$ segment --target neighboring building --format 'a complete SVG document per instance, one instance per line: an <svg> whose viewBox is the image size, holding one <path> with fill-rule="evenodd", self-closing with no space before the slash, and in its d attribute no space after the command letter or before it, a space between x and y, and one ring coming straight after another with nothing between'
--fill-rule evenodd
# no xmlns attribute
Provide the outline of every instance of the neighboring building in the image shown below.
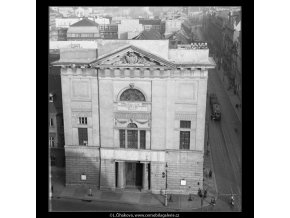
<svg viewBox="0 0 290 218"><path fill-rule="evenodd" d="M186 45L178 49L169 49L168 40L98 40L98 50L86 49L69 49L61 50L60 60L53 64L62 67L61 72L65 141L66 171L66 185L79 184L86 185L90 187L96 186L102 189L112 189L141 188L146 191L160 194L165 188L166 179L168 184L167 191L171 194L196 194L199 188L203 188L203 166L208 69L215 66L214 61L208 55L210 51L205 47L192 48Z"/></svg>
<svg viewBox="0 0 290 218"><path fill-rule="evenodd" d="M242 66L241 56L242 58L241 49L241 33L238 38L235 42L235 51L233 54L233 70L235 77L235 92L241 101L242 101Z"/></svg>
<svg viewBox="0 0 290 218"><path fill-rule="evenodd" d="M50 12L49 17L49 30L51 30L55 28L56 28L56 13L54 12Z"/></svg>
<svg viewBox="0 0 290 218"><path fill-rule="evenodd" d="M58 7L58 12L62 14L64 18L65 17L68 17L74 14L74 11L72 7Z"/></svg>
<svg viewBox="0 0 290 218"><path fill-rule="evenodd" d="M72 41L86 41L95 40L101 37L100 36L98 25L95 22L88 19L89 18L85 18L72 25L68 28L67 35L67 40Z"/></svg>
<svg viewBox="0 0 290 218"><path fill-rule="evenodd" d="M142 24L140 24L138 19L122 19L118 25L118 38L121 39L128 39L129 37L129 35L136 34L136 35L142 32L143 31L143 27Z"/></svg>
<svg viewBox="0 0 290 218"><path fill-rule="evenodd" d="M51 29L50 29L49 33L49 37L50 41L58 41L58 30L55 28Z"/></svg>
<svg viewBox="0 0 290 218"><path fill-rule="evenodd" d="M159 31L152 29L148 31L146 30L142 31L140 34L133 38L133 39L142 40L161 40L162 38L162 37Z"/></svg>
<svg viewBox="0 0 290 218"><path fill-rule="evenodd" d="M139 19L139 22L142 26L144 31L145 30L155 30L160 32L161 34L161 20L159 19Z"/></svg>
<svg viewBox="0 0 290 218"><path fill-rule="evenodd" d="M116 24L100 24L99 26L100 38L105 39L118 39L118 25Z"/></svg>
<svg viewBox="0 0 290 218"><path fill-rule="evenodd" d="M110 24L110 20L111 19L102 17L98 17L94 19L95 22L100 25L109 25Z"/></svg>
<svg viewBox="0 0 290 218"><path fill-rule="evenodd" d="M56 28L50 31L50 40L53 41L66 41L67 39L67 32L68 28Z"/></svg>
<svg viewBox="0 0 290 218"><path fill-rule="evenodd" d="M72 25L76 23L82 19L80 18L56 18L55 20L56 24L56 28L69 28L71 24Z"/></svg>
<svg viewBox="0 0 290 218"><path fill-rule="evenodd" d="M183 22L183 20L179 19L176 19L172 20L166 20L165 23L165 36L173 33L174 32L179 31L181 28L181 26Z"/></svg>
<svg viewBox="0 0 290 218"><path fill-rule="evenodd" d="M177 48L177 45L188 44L192 43L191 42L191 40L190 36L188 36L182 29L178 31L166 36L165 38L169 40L169 44L170 48Z"/></svg>
<svg viewBox="0 0 290 218"><path fill-rule="evenodd" d="M64 137L64 127L63 123L62 104L61 80L60 71L60 67L50 65L49 68L48 80L49 94L48 98L49 104L49 134L48 138L49 144L51 165L54 166L62 167L65 165L65 161L64 146L65 142ZM51 52L49 61L50 63L59 59L59 53Z"/></svg>

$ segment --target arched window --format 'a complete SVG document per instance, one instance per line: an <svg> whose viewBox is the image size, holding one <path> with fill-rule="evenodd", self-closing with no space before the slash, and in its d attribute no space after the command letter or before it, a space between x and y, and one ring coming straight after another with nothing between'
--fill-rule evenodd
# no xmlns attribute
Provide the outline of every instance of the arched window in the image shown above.
<svg viewBox="0 0 290 218"><path fill-rule="evenodd" d="M145 101L145 95L144 97L143 93L136 89L131 88L126 90L121 94L120 99L120 101Z"/></svg>
<svg viewBox="0 0 290 218"><path fill-rule="evenodd" d="M127 127L130 128L138 128L136 124L134 123L129 123Z"/></svg>
<svg viewBox="0 0 290 218"><path fill-rule="evenodd" d="M127 130L127 144L128 148L138 149L138 131L136 130ZM129 123L127 127L130 128L138 128L136 124L132 123Z"/></svg>

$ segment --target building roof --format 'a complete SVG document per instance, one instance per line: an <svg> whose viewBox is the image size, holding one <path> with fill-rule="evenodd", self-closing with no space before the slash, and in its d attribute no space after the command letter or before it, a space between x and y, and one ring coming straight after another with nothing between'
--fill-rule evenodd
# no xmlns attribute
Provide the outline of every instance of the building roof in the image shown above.
<svg viewBox="0 0 290 218"><path fill-rule="evenodd" d="M161 24L161 20L159 19L139 19L139 23L143 25L160 25Z"/></svg>
<svg viewBox="0 0 290 218"><path fill-rule="evenodd" d="M158 40L162 39L162 37L159 31L155 30L152 29L152 30L147 31L145 30L140 33L140 34L133 38L133 39L142 40Z"/></svg>
<svg viewBox="0 0 290 218"><path fill-rule="evenodd" d="M70 27L81 27L94 26L98 26L98 24L91 20L87 18L85 18L71 25Z"/></svg>
<svg viewBox="0 0 290 218"><path fill-rule="evenodd" d="M81 26L77 27L69 27L68 31L66 32L69 33L99 33L98 27L94 26Z"/></svg>
<svg viewBox="0 0 290 218"><path fill-rule="evenodd" d="M171 67L181 67L198 66L209 67L211 68L215 66L215 62L208 56L210 50L206 49L190 48L185 48L169 49L169 40L96 40L98 43L98 57L95 58L95 60L89 60L86 57L86 62L80 62L80 57L77 61L74 57L78 55L75 53L70 54L70 58L65 61L59 61L52 63L58 66L60 65L81 64L98 64L111 56L115 56L119 53L123 53L127 50L133 50L156 61ZM84 51L84 55L87 56L89 51ZM65 60L65 57L62 58Z"/></svg>
<svg viewBox="0 0 290 218"><path fill-rule="evenodd" d="M128 45L133 45L141 49L148 50L153 54L157 55L165 59L168 59L169 40L106 40L98 39L100 40L96 40L98 44L98 57L100 58L103 56L113 52L113 51L121 49L127 46Z"/></svg>

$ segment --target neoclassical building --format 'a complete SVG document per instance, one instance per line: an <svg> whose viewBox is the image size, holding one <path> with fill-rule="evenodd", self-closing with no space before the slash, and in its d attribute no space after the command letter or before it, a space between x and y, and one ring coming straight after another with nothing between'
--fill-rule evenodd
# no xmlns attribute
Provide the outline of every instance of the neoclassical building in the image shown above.
<svg viewBox="0 0 290 218"><path fill-rule="evenodd" d="M64 122L66 167L66 185L81 184L100 187L102 189L124 189L131 188L158 193L166 189L170 193L196 193L199 187L203 186L203 165L205 121L208 69L216 67L213 59L208 56L209 52L205 43L191 46L185 45L175 49L169 49L169 40L99 40L97 49L60 49L60 60L53 63L61 68L61 78Z"/></svg>

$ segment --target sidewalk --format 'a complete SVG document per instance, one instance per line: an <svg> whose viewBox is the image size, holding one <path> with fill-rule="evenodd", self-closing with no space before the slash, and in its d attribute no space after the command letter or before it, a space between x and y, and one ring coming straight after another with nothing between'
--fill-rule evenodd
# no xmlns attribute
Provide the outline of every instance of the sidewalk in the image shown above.
<svg viewBox="0 0 290 218"><path fill-rule="evenodd" d="M228 90L229 84L228 80L226 76L222 76L224 75L224 73L222 69L218 70L218 68L216 68L216 71L220 79L220 80L224 87L225 92L226 92L233 107L235 111L240 122L241 122L242 108L239 107L237 110L236 105L237 104L239 104L240 106L241 102L240 99L234 93L232 89L230 90Z"/></svg>
<svg viewBox="0 0 290 218"><path fill-rule="evenodd" d="M64 169L53 169L52 181L53 187L53 198L64 198L86 200L90 201L115 202L126 204L144 205L152 207L152 212L156 208L172 209L174 211L192 211L197 209L201 207L201 199L196 195L191 195L192 201L189 201L189 195L168 195L168 205L169 206L165 207L165 196L158 194L154 194L147 192L143 192L136 190L118 190L114 191L106 190L100 190L94 186L92 189L92 196L87 195L89 194L88 186L76 185L64 186L60 178L60 174L64 172ZM210 189L208 191L208 196L203 202L203 206L204 208L208 207L212 195Z"/></svg>

